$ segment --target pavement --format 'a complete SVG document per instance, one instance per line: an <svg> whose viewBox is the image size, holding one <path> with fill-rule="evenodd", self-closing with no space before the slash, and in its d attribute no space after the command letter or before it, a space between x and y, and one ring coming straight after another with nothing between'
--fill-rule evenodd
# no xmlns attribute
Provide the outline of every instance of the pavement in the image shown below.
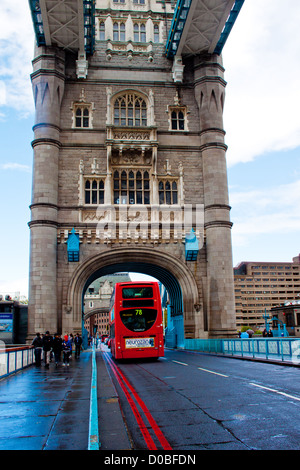
<svg viewBox="0 0 300 470"><path fill-rule="evenodd" d="M47 370L43 365L41 367L31 366L17 373L0 380L0 450L87 450L89 439L90 398L92 367L92 350L83 351L79 359L72 358L69 367L60 365L56 368L53 362ZM98 415L100 450L131 450L132 446L126 430L120 408L117 394L103 358L101 352L96 351L97 371Z"/></svg>

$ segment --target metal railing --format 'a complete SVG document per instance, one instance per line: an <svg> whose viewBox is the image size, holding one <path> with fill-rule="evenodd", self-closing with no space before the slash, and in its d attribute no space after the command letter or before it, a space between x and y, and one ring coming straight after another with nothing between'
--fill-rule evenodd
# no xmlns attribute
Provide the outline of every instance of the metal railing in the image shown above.
<svg viewBox="0 0 300 470"><path fill-rule="evenodd" d="M2 378L12 374L22 369L31 365L35 362L34 352L34 348L30 346L6 347L3 342L0 346L0 378Z"/></svg>
<svg viewBox="0 0 300 470"><path fill-rule="evenodd" d="M184 349L186 350L195 351L240 357L263 359L272 359L291 362L295 364L300 364L300 338L287 338L283 337L279 338L253 338L242 339L238 338L234 339L184 339Z"/></svg>

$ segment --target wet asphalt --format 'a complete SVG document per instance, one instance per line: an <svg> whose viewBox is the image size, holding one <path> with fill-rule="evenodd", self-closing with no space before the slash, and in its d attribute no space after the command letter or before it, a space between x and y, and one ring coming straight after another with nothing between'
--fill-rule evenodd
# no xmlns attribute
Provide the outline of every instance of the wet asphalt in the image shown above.
<svg viewBox="0 0 300 470"><path fill-rule="evenodd" d="M88 350L82 353L79 359L72 357L69 368L61 364L56 368L55 364L51 363L49 368L32 366L8 377L0 379L0 450L88 450L89 436L90 402L92 364L92 352ZM97 352L98 411L99 417L99 437L101 449L105 450L111 448L131 450L131 445L124 424L117 395L100 352Z"/></svg>

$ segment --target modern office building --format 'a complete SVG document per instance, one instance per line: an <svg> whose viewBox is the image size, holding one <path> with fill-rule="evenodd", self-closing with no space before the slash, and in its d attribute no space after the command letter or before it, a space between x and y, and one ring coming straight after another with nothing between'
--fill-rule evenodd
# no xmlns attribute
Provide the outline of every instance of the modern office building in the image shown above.
<svg viewBox="0 0 300 470"><path fill-rule="evenodd" d="M270 309L279 305L287 301L293 301L300 298L300 255L294 257L292 262L242 262L234 268L234 278L237 328L240 329L242 325L256 326L265 325L264 315L266 310L270 316Z"/></svg>

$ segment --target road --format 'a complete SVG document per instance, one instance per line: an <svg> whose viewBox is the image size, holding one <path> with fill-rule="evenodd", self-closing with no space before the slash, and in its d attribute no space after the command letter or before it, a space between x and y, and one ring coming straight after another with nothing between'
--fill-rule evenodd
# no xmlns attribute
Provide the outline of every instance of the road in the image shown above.
<svg viewBox="0 0 300 470"><path fill-rule="evenodd" d="M115 362L107 350L103 355L117 390L133 449L144 450L261 450L300 450L300 368L233 359L172 350L165 350L165 357L153 362L139 361Z"/></svg>

